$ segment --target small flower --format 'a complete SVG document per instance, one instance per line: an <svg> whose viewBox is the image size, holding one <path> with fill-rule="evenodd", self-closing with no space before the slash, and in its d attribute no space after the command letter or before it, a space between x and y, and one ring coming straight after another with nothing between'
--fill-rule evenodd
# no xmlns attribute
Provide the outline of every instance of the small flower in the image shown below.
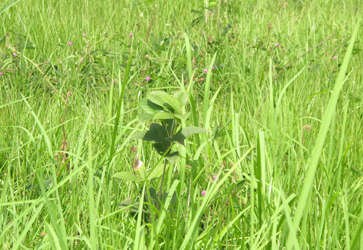
<svg viewBox="0 0 363 250"><path fill-rule="evenodd" d="M146 81L150 81L151 79L148 75L146 78Z"/></svg>
<svg viewBox="0 0 363 250"><path fill-rule="evenodd" d="M0 76L4 74L3 72L0 72Z"/></svg>
<svg viewBox="0 0 363 250"><path fill-rule="evenodd" d="M337 56L334 56L333 59L336 60L337 60Z"/></svg>
<svg viewBox="0 0 363 250"><path fill-rule="evenodd" d="M84 59L85 58L80 58L81 63Z"/></svg>
<svg viewBox="0 0 363 250"><path fill-rule="evenodd" d="M116 83L116 80L114 78L113 83Z"/></svg>
<svg viewBox="0 0 363 250"><path fill-rule="evenodd" d="M207 73L208 72L207 69L204 69L204 73Z"/></svg>
<svg viewBox="0 0 363 250"><path fill-rule="evenodd" d="M86 37L86 35L87 34L83 33L83 37Z"/></svg>
<svg viewBox="0 0 363 250"><path fill-rule="evenodd" d="M130 33L129 36L132 37L133 37L133 33Z"/></svg>
<svg viewBox="0 0 363 250"><path fill-rule="evenodd" d="M13 55L15 57L18 55L14 52Z"/></svg>
<svg viewBox="0 0 363 250"><path fill-rule="evenodd" d="M69 189L68 194L71 194L71 190L70 191Z"/></svg>
<svg viewBox="0 0 363 250"><path fill-rule="evenodd" d="M203 31L203 36L205 33L205 31Z"/></svg>
<svg viewBox="0 0 363 250"><path fill-rule="evenodd" d="M278 43L276 43L275 46L278 47L281 45Z"/></svg>
<svg viewBox="0 0 363 250"><path fill-rule="evenodd" d="M72 44L72 42L69 42L68 45L71 46Z"/></svg>
<svg viewBox="0 0 363 250"><path fill-rule="evenodd" d="M212 66L212 70L215 70L215 68L216 67Z"/></svg>
<svg viewBox="0 0 363 250"><path fill-rule="evenodd" d="M214 181L217 177L215 174L213 177L213 179Z"/></svg>
<svg viewBox="0 0 363 250"><path fill-rule="evenodd" d="M202 196L205 196L206 194L206 190L203 190L202 192Z"/></svg>
<svg viewBox="0 0 363 250"><path fill-rule="evenodd" d="M209 14L212 14L212 12L213 11L209 10Z"/></svg>

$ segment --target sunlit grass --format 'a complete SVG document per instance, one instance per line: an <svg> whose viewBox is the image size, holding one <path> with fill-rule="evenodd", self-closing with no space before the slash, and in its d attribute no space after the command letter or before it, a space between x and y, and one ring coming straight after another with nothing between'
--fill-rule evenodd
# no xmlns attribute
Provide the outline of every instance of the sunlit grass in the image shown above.
<svg viewBox="0 0 363 250"><path fill-rule="evenodd" d="M363 173L362 100L362 31L358 16L363 11L359 1L174 1L54 1L26 1L6 0L0 3L0 222L0 247L7 249L363 249L362 177ZM149 206L155 191L159 191L164 162L149 143L131 139L136 132L148 129L149 123L139 122L139 101L153 90L163 90L171 94L180 89L189 91L191 95L183 113L190 111L192 115L181 125L202 127L211 132L188 138L184 146L173 146L181 154L175 164L167 163L163 185L168 194L160 206ZM143 162L143 171L150 177L148 181L134 182L141 170L133 167L137 158ZM113 178L116 172L129 172L129 180Z"/></svg>

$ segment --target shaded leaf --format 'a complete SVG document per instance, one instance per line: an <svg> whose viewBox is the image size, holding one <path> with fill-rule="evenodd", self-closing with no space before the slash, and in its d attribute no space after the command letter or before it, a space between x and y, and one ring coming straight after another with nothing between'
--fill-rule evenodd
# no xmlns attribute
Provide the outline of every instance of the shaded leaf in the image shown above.
<svg viewBox="0 0 363 250"><path fill-rule="evenodd" d="M184 140L189 137L195 134L207 132L210 132L206 129L202 128L192 126L194 127L187 127L183 128L180 130L173 136L172 140L175 141L180 142L178 143L184 144Z"/></svg>
<svg viewBox="0 0 363 250"><path fill-rule="evenodd" d="M155 123L153 123L148 131L142 131L135 133L135 135L131 138L137 139L141 139L146 141L150 141L164 143L164 144L167 143L165 139L163 138L167 137L167 134L165 128L159 124Z"/></svg>

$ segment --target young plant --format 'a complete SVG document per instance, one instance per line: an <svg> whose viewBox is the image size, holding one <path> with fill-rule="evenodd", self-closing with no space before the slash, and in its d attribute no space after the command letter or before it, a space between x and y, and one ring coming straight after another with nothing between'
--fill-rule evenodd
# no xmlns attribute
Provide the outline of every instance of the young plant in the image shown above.
<svg viewBox="0 0 363 250"><path fill-rule="evenodd" d="M139 120L142 122L153 120L158 120L159 122L150 124L149 130L137 132L132 138L141 139L145 141L151 141L156 152L164 158L164 165L159 193L159 201L162 201L162 192L164 181L167 162L174 163L180 153L172 146L177 143L185 146L185 139L195 134L206 132L208 131L206 129L193 126L191 127L181 127L182 123L186 121L190 115L190 112L183 113L183 108L187 103L190 93L186 91L178 91L172 96L163 91L154 91L147 94L146 97L139 102L140 107L146 112L139 115ZM117 173L113 177L123 178L127 173Z"/></svg>

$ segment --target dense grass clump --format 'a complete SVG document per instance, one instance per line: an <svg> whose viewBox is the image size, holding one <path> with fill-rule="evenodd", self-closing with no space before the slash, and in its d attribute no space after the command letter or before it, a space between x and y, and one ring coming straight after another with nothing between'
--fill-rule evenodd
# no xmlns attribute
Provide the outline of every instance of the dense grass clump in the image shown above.
<svg viewBox="0 0 363 250"><path fill-rule="evenodd" d="M0 193L0 249L363 249L363 184L362 41L361 2L352 0L301 1L297 0L275 1L251 0L181 1L49 0L5 0L0 3Z"/></svg>

